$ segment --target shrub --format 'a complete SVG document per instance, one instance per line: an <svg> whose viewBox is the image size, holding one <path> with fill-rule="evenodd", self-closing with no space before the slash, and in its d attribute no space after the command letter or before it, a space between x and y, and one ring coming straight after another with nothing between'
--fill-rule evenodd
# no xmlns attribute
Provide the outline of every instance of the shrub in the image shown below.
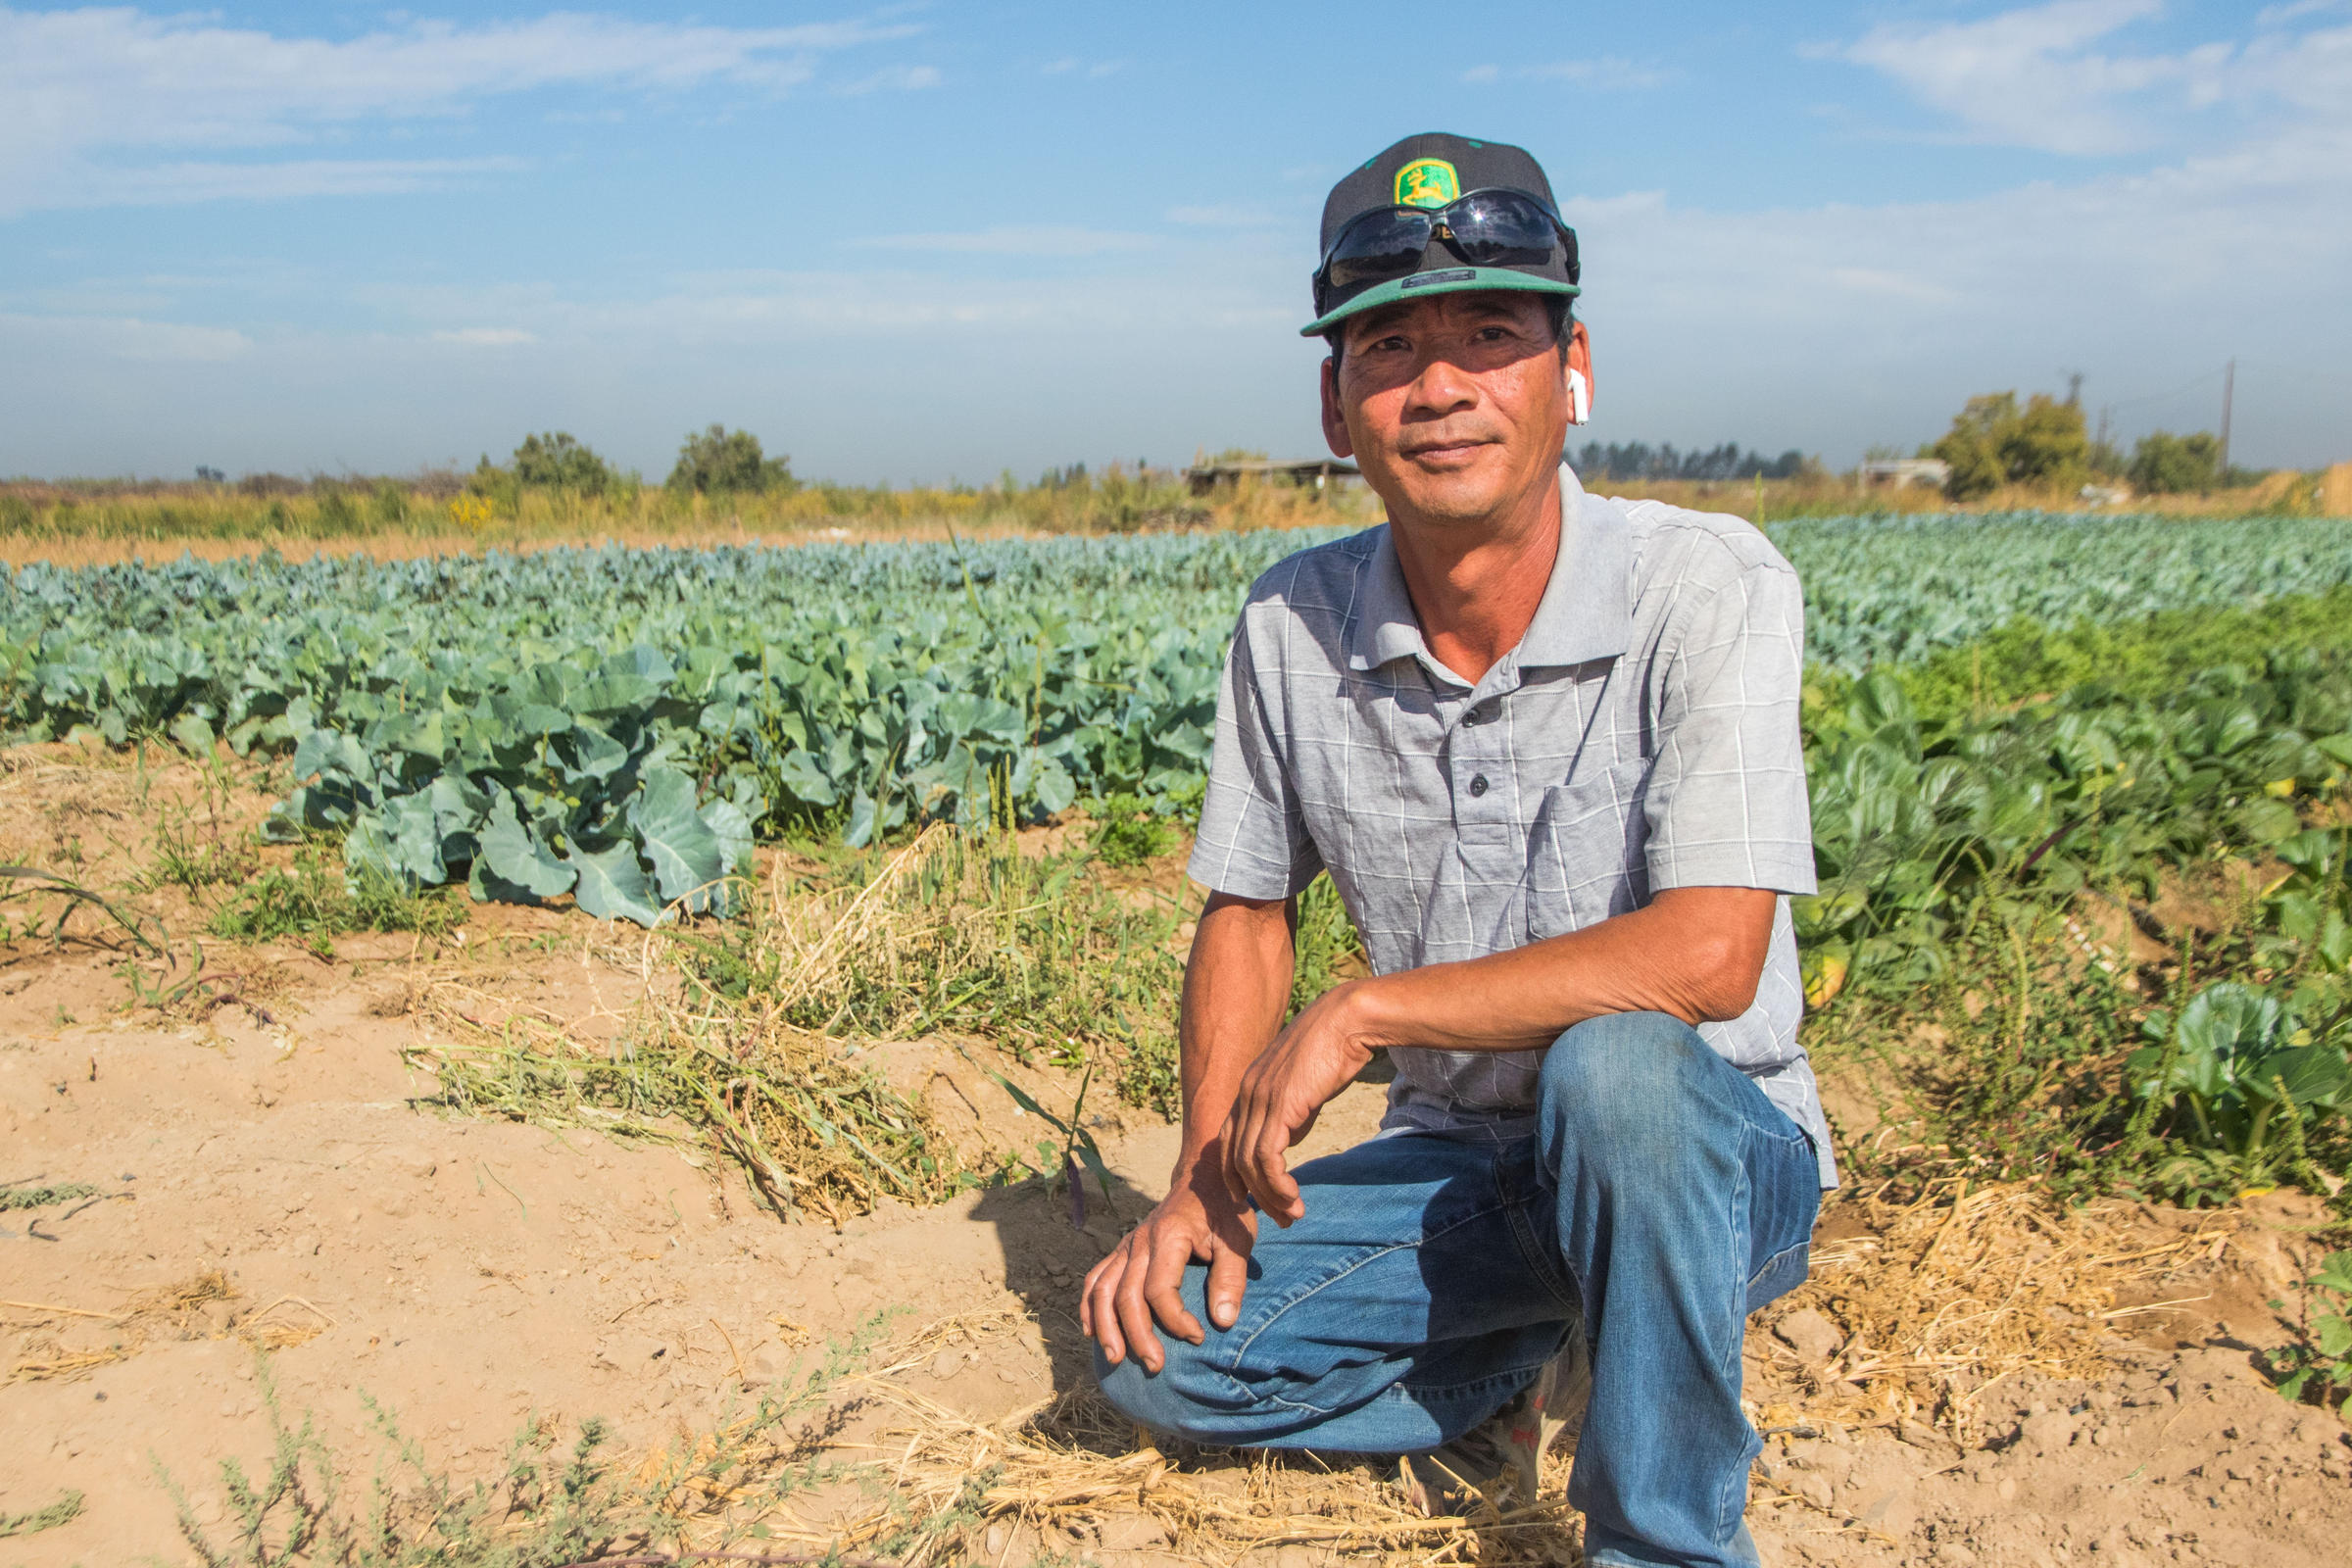
<svg viewBox="0 0 2352 1568"><path fill-rule="evenodd" d="M617 474L599 454L564 431L528 435L514 452L512 466L515 481L521 487L564 490L586 495L602 495L615 486Z"/></svg>
<svg viewBox="0 0 2352 1568"><path fill-rule="evenodd" d="M2063 488L2077 482L2089 470L2091 452L2081 407L2035 393L2021 411L2014 391L1972 397L1949 430L1929 452L1951 466L1945 493L1955 500L1974 500L2005 483Z"/></svg>
<svg viewBox="0 0 2352 1568"><path fill-rule="evenodd" d="M666 482L668 488L679 493L790 493L799 487L789 469L789 457L765 458L759 439L747 431L729 431L715 422L703 433L688 435L682 443L677 461Z"/></svg>
<svg viewBox="0 0 2352 1568"><path fill-rule="evenodd" d="M2199 431L2180 437L2159 430L2138 440L2126 474L2132 484L2141 491L2151 493L2202 492L2215 488L2221 479L2219 440L2209 432Z"/></svg>
<svg viewBox="0 0 2352 1568"><path fill-rule="evenodd" d="M516 512L520 486L514 470L493 465L484 453L466 482L466 489L470 495L487 502L497 514L511 516Z"/></svg>

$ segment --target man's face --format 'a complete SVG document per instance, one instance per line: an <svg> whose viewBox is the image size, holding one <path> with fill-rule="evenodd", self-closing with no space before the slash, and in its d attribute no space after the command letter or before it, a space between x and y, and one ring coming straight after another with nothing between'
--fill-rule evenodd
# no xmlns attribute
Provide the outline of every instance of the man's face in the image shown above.
<svg viewBox="0 0 2352 1568"><path fill-rule="evenodd" d="M1323 379L1323 424L1333 452L1356 460L1369 485L1397 514L1432 524L1476 523L1506 514L1531 491L1547 486L1560 457L1569 422L1568 371L1571 365L1591 376L1582 323L1565 349L1554 341L1541 296L1526 292L1475 291L1441 295L1364 313L1347 321L1336 378L1327 360Z"/></svg>

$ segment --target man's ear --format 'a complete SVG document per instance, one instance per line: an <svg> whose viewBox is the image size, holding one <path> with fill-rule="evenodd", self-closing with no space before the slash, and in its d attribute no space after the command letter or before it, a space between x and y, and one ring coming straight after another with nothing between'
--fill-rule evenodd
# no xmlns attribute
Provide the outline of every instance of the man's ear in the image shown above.
<svg viewBox="0 0 2352 1568"><path fill-rule="evenodd" d="M1351 441L1343 416L1337 379L1337 362L1328 356L1322 365L1320 375L1322 424L1328 447L1336 457L1346 459L1354 457Z"/></svg>
<svg viewBox="0 0 2352 1568"><path fill-rule="evenodd" d="M1584 321L1576 318L1569 323L1567 349L1563 359L1563 380L1569 370L1579 371L1584 376L1587 390L1588 412L1596 395L1589 335Z"/></svg>

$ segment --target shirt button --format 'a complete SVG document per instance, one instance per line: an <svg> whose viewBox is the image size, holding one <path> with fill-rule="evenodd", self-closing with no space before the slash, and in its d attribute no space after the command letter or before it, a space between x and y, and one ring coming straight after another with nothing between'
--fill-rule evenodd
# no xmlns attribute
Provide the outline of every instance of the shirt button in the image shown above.
<svg viewBox="0 0 2352 1568"><path fill-rule="evenodd" d="M1473 797L1481 797L1489 791L1489 781L1486 775L1480 774L1475 776L1470 783L1469 790Z"/></svg>

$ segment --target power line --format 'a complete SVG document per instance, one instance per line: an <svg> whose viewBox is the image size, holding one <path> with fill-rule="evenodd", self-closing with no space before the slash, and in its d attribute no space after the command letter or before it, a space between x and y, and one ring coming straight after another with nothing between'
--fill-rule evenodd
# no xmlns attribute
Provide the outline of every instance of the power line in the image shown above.
<svg viewBox="0 0 2352 1568"><path fill-rule="evenodd" d="M2223 377L2227 373L2225 369L2215 369L2199 376L2170 391L2115 401L2106 406L2111 410L2128 408L2177 398L2207 383Z"/></svg>

